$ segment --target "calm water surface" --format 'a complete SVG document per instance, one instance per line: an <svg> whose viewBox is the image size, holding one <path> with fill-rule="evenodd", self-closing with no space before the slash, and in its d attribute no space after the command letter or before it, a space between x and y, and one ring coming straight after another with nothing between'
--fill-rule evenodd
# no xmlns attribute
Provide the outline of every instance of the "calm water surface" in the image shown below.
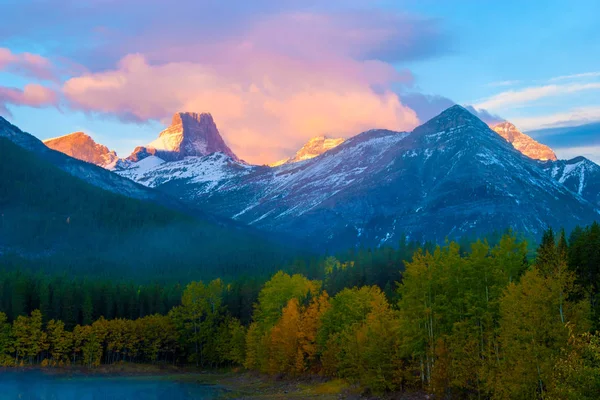
<svg viewBox="0 0 600 400"><path fill-rule="evenodd" d="M215 399L220 392L218 388L186 382L179 382L175 379L166 379L162 377L116 377L96 376L92 377L60 375L53 375L39 371L0 371L0 400L10 399L37 400L80 400L129 399L152 400L158 399L179 400L197 399L208 400Z"/></svg>

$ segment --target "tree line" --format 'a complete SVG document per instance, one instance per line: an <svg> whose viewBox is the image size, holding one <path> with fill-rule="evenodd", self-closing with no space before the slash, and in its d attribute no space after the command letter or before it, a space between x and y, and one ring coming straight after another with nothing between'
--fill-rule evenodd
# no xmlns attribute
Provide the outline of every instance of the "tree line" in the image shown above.
<svg viewBox="0 0 600 400"><path fill-rule="evenodd" d="M164 315L181 302L181 296L187 282L178 279L160 278L141 267L136 279L125 279L106 272L102 275L86 274L76 274L71 270L61 270L45 265L43 269L53 273L43 273L42 267L34 269L32 263L14 259L9 262L0 262L0 311L5 312L10 322L20 315L28 315L38 308L42 313L44 322L54 319L61 319L69 330L78 324L89 325L101 316L107 319L134 319L158 313ZM353 249L333 255L298 257L281 269L291 274L300 274L324 282L324 288L333 295L346 287L369 285L377 285L385 289L386 294L394 296L395 282L400 281L405 259L409 260L418 247L433 249L433 244L420 245L402 240L396 247ZM223 302L231 314L247 325L252 321L253 306L264 283L276 270L265 268L247 270L228 278L220 277L228 283ZM353 268L332 268L336 263L353 266Z"/></svg>
<svg viewBox="0 0 600 400"><path fill-rule="evenodd" d="M238 365L267 374L295 376L314 374L343 378L375 393L423 390L440 397L522 399L540 398L595 399L600 391L600 337L595 331L598 326L597 274L599 266L600 226L595 225L574 230L568 239L563 231L557 236L550 229L545 233L534 260L530 260L526 242L509 233L493 245L479 240L467 246L452 242L429 249L417 249L409 261L405 262L398 285L390 289L389 284L353 284L366 276L358 256L354 260L328 257L311 264L321 266L320 279L298 273L278 272L262 285L255 300L250 324L243 322L228 309L239 289L218 279L209 283L191 282L182 292L180 302L165 315L152 315L134 319L98 319L91 324L77 325L71 330L65 328L62 321L52 319L45 323L41 312L35 309L30 316L19 316L11 322L0 313L0 361L7 366L41 363L45 365L78 364L91 366L119 362L151 362L188 363L202 367Z"/></svg>

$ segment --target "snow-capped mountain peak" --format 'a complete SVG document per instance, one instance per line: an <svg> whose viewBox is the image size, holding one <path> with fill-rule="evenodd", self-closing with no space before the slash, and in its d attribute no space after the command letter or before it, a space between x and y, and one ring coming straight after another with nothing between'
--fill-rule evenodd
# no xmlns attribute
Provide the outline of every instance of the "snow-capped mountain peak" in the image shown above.
<svg viewBox="0 0 600 400"><path fill-rule="evenodd" d="M151 155L154 155L166 161L175 161L184 159L186 157L195 156L202 157L213 153L220 152L227 155L237 161L239 159L227 145L224 141L219 132L211 114L207 113L178 112L173 116L171 125L160 133L158 138L147 145L136 148L127 160L136 162Z"/></svg>
<svg viewBox="0 0 600 400"><path fill-rule="evenodd" d="M515 125L507 121L495 125L491 128L510 143L518 150L527 157L538 160L545 161L549 160L553 161L557 160L556 155L551 148L536 141L532 138L518 130Z"/></svg>
<svg viewBox="0 0 600 400"><path fill-rule="evenodd" d="M97 143L88 135L83 132L75 132L70 134L55 138L44 140L43 143L48 147L54 150L59 151L72 157L84 161L109 169L113 168L118 159L116 152L110 150L105 146Z"/></svg>

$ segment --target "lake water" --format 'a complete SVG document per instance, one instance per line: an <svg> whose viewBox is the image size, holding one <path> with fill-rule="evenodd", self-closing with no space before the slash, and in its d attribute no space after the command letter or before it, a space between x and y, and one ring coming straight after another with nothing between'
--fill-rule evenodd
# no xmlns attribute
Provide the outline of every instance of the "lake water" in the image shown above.
<svg viewBox="0 0 600 400"><path fill-rule="evenodd" d="M70 376L59 374L49 374L42 371L0 371L0 400L18 399L27 400L81 400L129 399L150 400L160 399L175 400L200 399L205 400L216 399L221 390L215 387L185 382L179 382L175 379L166 379L162 377L142 377Z"/></svg>

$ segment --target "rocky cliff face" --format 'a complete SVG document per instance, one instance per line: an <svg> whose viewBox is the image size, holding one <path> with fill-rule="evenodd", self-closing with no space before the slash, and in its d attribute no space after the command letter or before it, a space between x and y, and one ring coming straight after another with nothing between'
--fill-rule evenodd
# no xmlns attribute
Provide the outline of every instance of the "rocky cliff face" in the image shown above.
<svg viewBox="0 0 600 400"><path fill-rule="evenodd" d="M520 152L530 158L543 161L549 160L553 161L557 160L556 155L551 148L536 141L527 135L519 131L512 123L506 121L492 126L492 129L510 143Z"/></svg>
<svg viewBox="0 0 600 400"><path fill-rule="evenodd" d="M160 133L158 138L146 146L137 147L131 155L127 158L129 161L136 162L151 155L156 156L166 161L175 161L194 156L202 157L214 153L219 152L225 154L235 160L239 160L233 152L224 142L211 115L207 113L201 113L179 112L173 116L171 125L166 129Z"/></svg>
<svg viewBox="0 0 600 400"><path fill-rule="evenodd" d="M105 146L97 143L89 136L83 132L75 132L64 136L43 141L44 144L50 148L68 155L74 158L106 168L111 169L118 160L116 152L110 150Z"/></svg>

